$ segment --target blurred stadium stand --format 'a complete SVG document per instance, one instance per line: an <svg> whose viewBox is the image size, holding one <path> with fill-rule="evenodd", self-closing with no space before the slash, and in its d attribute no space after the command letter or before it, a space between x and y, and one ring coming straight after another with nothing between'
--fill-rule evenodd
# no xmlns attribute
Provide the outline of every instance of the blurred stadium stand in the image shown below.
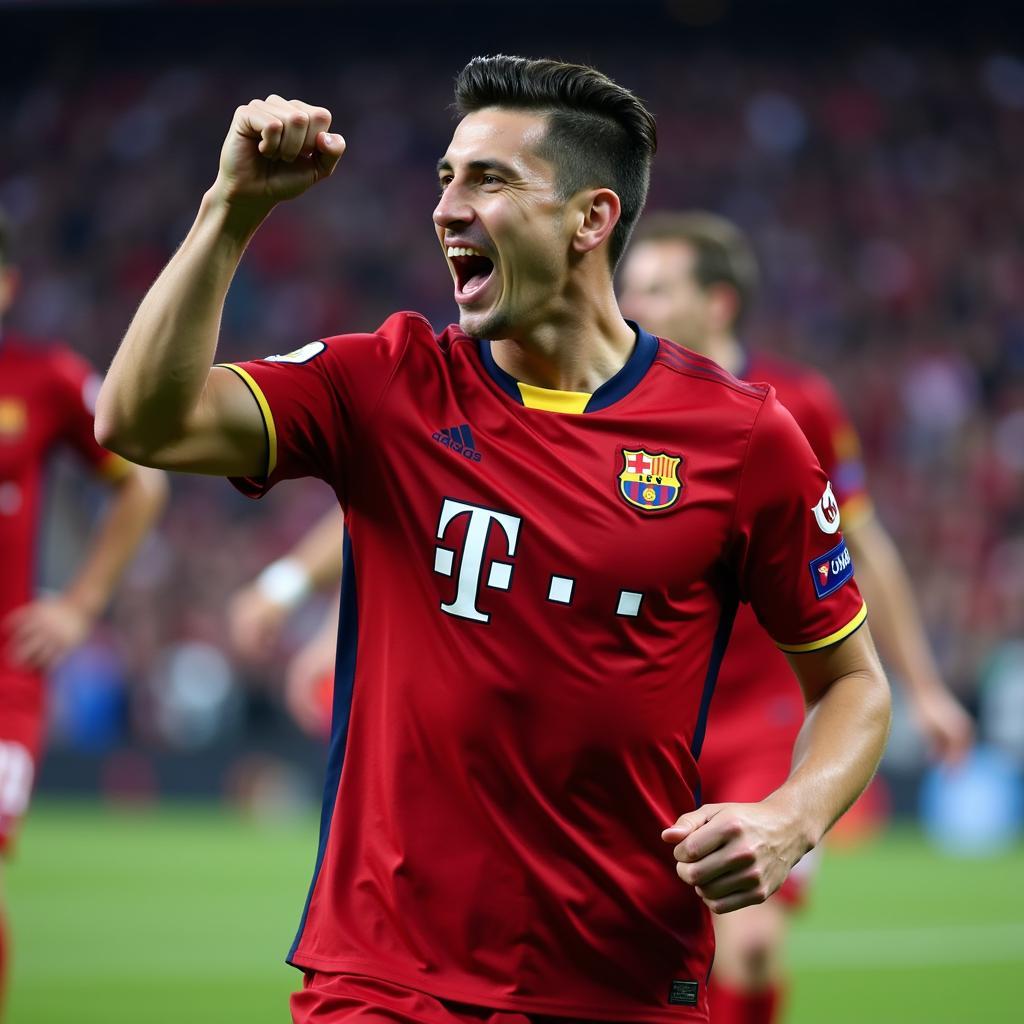
<svg viewBox="0 0 1024 1024"><path fill-rule="evenodd" d="M350 149L330 186L276 212L251 246L226 306L221 357L238 358L289 350L322 334L373 328L394 308L419 309L440 326L456 316L429 220L435 189L433 166L451 131L450 79L472 53L504 50L590 60L644 96L658 116L661 140L649 207L707 206L734 218L752 233L763 263L765 290L748 339L820 366L835 382L862 433L876 505L902 547L946 675L996 741L1024 761L1024 308L1024 21L1003 5L858 4L854 11L821 4L690 0L630 4L522 3L506 8L408 1L322 5L0 4L4 140L0 147L0 204L13 219L25 287L10 324L31 333L65 339L105 366L144 291L186 231L202 192L213 180L221 138L236 104L275 91L329 105ZM215 479L178 478L165 525L140 558L101 635L56 679L54 739L43 788L96 790L130 749L141 753L161 792L217 790L244 752L259 748L314 770L322 754L286 722L277 697L283 658L312 625L313 611L299 617L272 664L238 665L225 648L226 595L284 549L329 503L327 488L314 483L287 486L255 506ZM45 552L50 583L66 574L87 519L73 472L61 471ZM910 732L898 725L888 766L898 794L920 773L921 758ZM196 664L216 683L209 692L167 682Z"/></svg>

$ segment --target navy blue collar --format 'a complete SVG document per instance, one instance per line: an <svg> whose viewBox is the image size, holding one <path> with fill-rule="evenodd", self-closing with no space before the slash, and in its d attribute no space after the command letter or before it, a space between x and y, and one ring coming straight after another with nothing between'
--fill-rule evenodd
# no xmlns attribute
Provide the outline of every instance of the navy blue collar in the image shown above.
<svg viewBox="0 0 1024 1024"><path fill-rule="evenodd" d="M628 325L636 332L637 339L633 351L621 369L593 393L583 411L588 413L604 409L623 398L636 387L646 374L655 359L659 345L658 340L635 323L627 320ZM481 338L477 343L481 360L485 368L496 384L518 404L524 404L517 380L497 365L491 350L491 340Z"/></svg>

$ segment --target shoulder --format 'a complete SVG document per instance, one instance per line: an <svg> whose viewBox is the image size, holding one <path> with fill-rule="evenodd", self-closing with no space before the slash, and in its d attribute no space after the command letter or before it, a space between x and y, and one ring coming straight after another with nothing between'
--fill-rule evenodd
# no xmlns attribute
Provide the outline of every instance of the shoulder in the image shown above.
<svg viewBox="0 0 1024 1024"><path fill-rule="evenodd" d="M5 334L0 345L0 360L15 367L19 377L53 385L69 384L77 388L96 373L88 361L64 342L52 339L38 339L19 334Z"/></svg>
<svg viewBox="0 0 1024 1024"><path fill-rule="evenodd" d="M728 419L740 421L749 426L757 419L761 408L774 392L768 384L747 382L738 378L713 361L673 342L658 338L659 347L652 367L659 371L659 383L672 391L672 402L682 408L705 407L709 418L721 421Z"/></svg>
<svg viewBox="0 0 1024 1024"><path fill-rule="evenodd" d="M747 376L752 380L763 380L775 387L781 401L791 408L798 416L798 410L810 412L829 418L830 414L841 407L838 397L829 379L821 372L804 364L777 356L758 353L751 358Z"/></svg>

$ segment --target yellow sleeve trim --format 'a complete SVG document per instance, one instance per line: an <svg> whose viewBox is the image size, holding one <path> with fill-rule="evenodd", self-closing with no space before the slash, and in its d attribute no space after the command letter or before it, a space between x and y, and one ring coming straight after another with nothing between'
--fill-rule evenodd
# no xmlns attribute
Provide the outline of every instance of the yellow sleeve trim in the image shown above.
<svg viewBox="0 0 1024 1024"><path fill-rule="evenodd" d="M865 494L861 494L841 504L841 524L844 531L856 527L871 518L874 512L873 505L870 498Z"/></svg>
<svg viewBox="0 0 1024 1024"><path fill-rule="evenodd" d="M835 644L844 639L862 625L867 615L867 608L866 603L862 603L860 610L846 625L824 638L808 643L796 645L791 645L775 643L781 650L788 653L805 653L821 649Z"/></svg>
<svg viewBox="0 0 1024 1024"><path fill-rule="evenodd" d="M275 423L270 407L262 390L252 376L244 368L228 362L216 365L229 369L239 376L247 386L258 404L263 420L266 433L267 445L267 466L265 478L269 478L276 467L277 461L277 440Z"/></svg>
<svg viewBox="0 0 1024 1024"><path fill-rule="evenodd" d="M531 408L554 412L578 414L583 413L592 395L587 393L557 390L538 387L522 382L517 382L525 406Z"/></svg>
<svg viewBox="0 0 1024 1024"><path fill-rule="evenodd" d="M108 483L118 483L130 476L134 470L134 465L111 451L99 463L97 467L98 475Z"/></svg>

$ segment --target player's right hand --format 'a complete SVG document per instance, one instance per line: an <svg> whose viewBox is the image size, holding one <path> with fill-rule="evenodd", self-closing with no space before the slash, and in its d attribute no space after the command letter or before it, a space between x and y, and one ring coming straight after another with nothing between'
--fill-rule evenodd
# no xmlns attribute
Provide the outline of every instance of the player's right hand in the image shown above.
<svg viewBox="0 0 1024 1024"><path fill-rule="evenodd" d="M264 214L278 202L297 197L318 182L330 176L345 150L345 141L341 135L329 132L332 115L326 108L272 94L264 100L255 99L237 108L222 148L218 176L211 192L213 197L234 207L250 209Z"/></svg>

